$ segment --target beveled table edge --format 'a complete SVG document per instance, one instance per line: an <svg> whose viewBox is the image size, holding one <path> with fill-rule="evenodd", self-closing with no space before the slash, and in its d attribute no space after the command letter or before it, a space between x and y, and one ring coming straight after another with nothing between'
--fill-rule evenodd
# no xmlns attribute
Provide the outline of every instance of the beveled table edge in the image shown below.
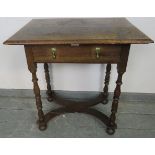
<svg viewBox="0 0 155 155"><path fill-rule="evenodd" d="M45 41L37 40L8 40L10 39L6 40L3 44L8 45L45 45L62 44L76 44L74 43L79 44L144 44L153 43L155 42L151 39L143 39L122 40L94 40L90 39L92 40L43 40Z"/></svg>

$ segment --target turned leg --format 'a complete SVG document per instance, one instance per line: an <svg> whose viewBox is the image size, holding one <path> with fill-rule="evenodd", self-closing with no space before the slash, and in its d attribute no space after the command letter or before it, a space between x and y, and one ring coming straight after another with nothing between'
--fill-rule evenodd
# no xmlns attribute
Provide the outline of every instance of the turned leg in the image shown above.
<svg viewBox="0 0 155 155"><path fill-rule="evenodd" d="M48 64L46 63L44 63L45 77L47 85L47 90L46 95L47 93L47 100L51 102L53 99L52 98L52 94L50 82L50 77L49 73Z"/></svg>
<svg viewBox="0 0 155 155"><path fill-rule="evenodd" d="M36 74L37 68L37 64L34 63L33 66L31 66L30 72L32 73L32 77L33 87L34 92L36 101L36 105L37 107L39 120L38 121L39 125L39 129L41 130L45 130L47 126L45 121L44 114L42 108L42 103L41 99L40 90L38 83L37 75Z"/></svg>
<svg viewBox="0 0 155 155"><path fill-rule="evenodd" d="M107 64L106 69L105 83L104 81L105 86L104 84L103 95L104 99L102 103L105 104L109 103L108 102L108 94L109 96L108 89L110 77L111 68L111 64Z"/></svg>
<svg viewBox="0 0 155 155"><path fill-rule="evenodd" d="M125 72L122 72L118 71L118 77L116 83L116 88L115 88L113 100L112 105L111 113L108 127L107 128L107 133L110 134L114 134L115 130L117 126L115 122L116 118L117 109L118 109L119 98L121 93L122 77L124 73Z"/></svg>
<svg viewBox="0 0 155 155"><path fill-rule="evenodd" d="M128 60L129 51L130 49L130 45L128 44L126 45L122 45L121 50L120 57L120 61L117 65L118 78L117 78L115 91L114 92L113 100L112 104L111 113L109 120L108 127L107 125L107 130L106 130L109 135L110 133L110 135L115 133L115 129L117 128L116 122L115 124L117 110L118 108L119 98L121 94L122 77L123 75L126 71L127 64Z"/></svg>

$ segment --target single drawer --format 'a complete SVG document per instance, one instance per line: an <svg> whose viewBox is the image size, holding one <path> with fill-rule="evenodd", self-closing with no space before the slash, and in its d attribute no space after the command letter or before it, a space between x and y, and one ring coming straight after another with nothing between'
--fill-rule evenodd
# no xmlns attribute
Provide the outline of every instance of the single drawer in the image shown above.
<svg viewBox="0 0 155 155"><path fill-rule="evenodd" d="M69 45L39 45L35 46L32 46L32 49L35 63L36 62L40 62L40 63L44 62L63 63L115 63L119 62L120 58L121 45L75 45L77 46Z"/></svg>

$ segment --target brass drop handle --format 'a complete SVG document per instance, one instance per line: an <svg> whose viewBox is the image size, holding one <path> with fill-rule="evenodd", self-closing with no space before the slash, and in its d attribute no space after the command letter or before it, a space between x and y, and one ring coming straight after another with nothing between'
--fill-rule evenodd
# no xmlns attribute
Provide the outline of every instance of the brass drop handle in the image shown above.
<svg viewBox="0 0 155 155"><path fill-rule="evenodd" d="M53 59L56 59L56 48L51 48L52 54Z"/></svg>
<svg viewBox="0 0 155 155"><path fill-rule="evenodd" d="M98 47L97 46L95 50L96 52L96 58L99 59L100 55L99 54L101 50L102 49Z"/></svg>

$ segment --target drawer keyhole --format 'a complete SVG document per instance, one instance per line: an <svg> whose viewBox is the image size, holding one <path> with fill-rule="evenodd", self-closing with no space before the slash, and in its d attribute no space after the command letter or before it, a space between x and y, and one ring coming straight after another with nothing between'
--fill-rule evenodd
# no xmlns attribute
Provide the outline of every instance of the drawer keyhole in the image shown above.
<svg viewBox="0 0 155 155"><path fill-rule="evenodd" d="M56 59L56 48L51 48L52 54L52 58L55 59Z"/></svg>
<svg viewBox="0 0 155 155"><path fill-rule="evenodd" d="M99 59L100 57L99 52L100 54L101 48L97 47L96 46L95 52L96 50L96 58Z"/></svg>

